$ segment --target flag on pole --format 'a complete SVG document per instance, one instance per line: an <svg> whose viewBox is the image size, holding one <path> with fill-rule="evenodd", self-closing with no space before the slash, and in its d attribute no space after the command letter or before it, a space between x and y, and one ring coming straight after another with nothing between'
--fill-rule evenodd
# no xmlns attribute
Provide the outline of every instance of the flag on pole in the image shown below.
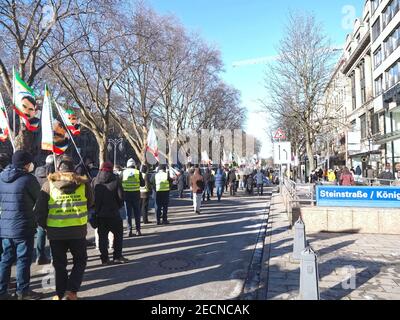
<svg viewBox="0 0 400 320"><path fill-rule="evenodd" d="M36 98L33 89L28 86L21 78L19 74L14 70L13 88L14 100L14 109L28 130L34 132L38 130L39 125L40 121L37 115Z"/></svg>
<svg viewBox="0 0 400 320"><path fill-rule="evenodd" d="M160 161L159 156L158 143L156 133L153 124L153 122L150 126L149 132L148 133L147 146L146 150L152 154L157 161Z"/></svg>
<svg viewBox="0 0 400 320"><path fill-rule="evenodd" d="M73 136L79 136L81 132L81 128L78 117L77 116L75 112L71 109L65 110L62 108L59 109L63 121L66 126Z"/></svg>
<svg viewBox="0 0 400 320"><path fill-rule="evenodd" d="M0 140L1 142L5 142L10 136L10 129L8 117L6 108L1 93L0 94Z"/></svg>
<svg viewBox="0 0 400 320"><path fill-rule="evenodd" d="M58 121L53 119L53 114L52 110L51 97L47 85L45 87L45 92L43 104L43 108L41 121L42 129L42 149L54 152L56 155L60 155L64 154L67 149L69 145L69 140L66 135L68 135L63 125Z"/></svg>

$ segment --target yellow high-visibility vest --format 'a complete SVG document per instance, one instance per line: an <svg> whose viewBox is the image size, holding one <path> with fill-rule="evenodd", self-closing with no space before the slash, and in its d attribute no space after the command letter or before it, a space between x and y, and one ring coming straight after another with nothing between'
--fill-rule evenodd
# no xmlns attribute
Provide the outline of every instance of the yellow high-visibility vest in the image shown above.
<svg viewBox="0 0 400 320"><path fill-rule="evenodd" d="M122 179L122 183L123 189L126 192L135 192L140 191L140 174L139 170L135 169L127 169L123 171Z"/></svg>
<svg viewBox="0 0 400 320"><path fill-rule="evenodd" d="M147 186L147 183L144 187L140 187L140 192L142 193L146 193L150 191ZM144 173L142 173L142 176L145 181L146 179L146 174Z"/></svg>
<svg viewBox="0 0 400 320"><path fill-rule="evenodd" d="M60 190L56 188L52 182L50 182L50 198L48 203L49 211L47 222L47 227L60 228L79 226L83 226L87 224L88 220L87 199L85 193L85 185L82 185L71 194L65 194Z"/></svg>
<svg viewBox="0 0 400 320"><path fill-rule="evenodd" d="M165 192L170 191L170 184L168 178L168 174L165 172L158 172L155 177L156 187L156 191L159 192Z"/></svg>

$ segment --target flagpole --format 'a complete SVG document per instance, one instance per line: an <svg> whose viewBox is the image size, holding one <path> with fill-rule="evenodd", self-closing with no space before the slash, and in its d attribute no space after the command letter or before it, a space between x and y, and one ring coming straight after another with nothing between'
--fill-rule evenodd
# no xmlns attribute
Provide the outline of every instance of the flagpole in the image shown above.
<svg viewBox="0 0 400 320"><path fill-rule="evenodd" d="M55 100L53 100L60 115L69 136L75 148L80 159L80 163L78 164L83 164L85 167L88 175L91 180L92 178L89 171L84 162L82 157L74 140L73 136L65 122L64 116L62 112L61 113L61 108Z"/></svg>
<svg viewBox="0 0 400 320"><path fill-rule="evenodd" d="M15 79L15 66L13 66L13 106L13 137L14 141L16 137L16 114L15 110L16 102L16 96ZM14 151L15 153L15 149L14 147Z"/></svg>
<svg viewBox="0 0 400 320"><path fill-rule="evenodd" d="M51 96L48 89L47 85L46 84L45 93L45 94L48 93L50 101L49 111L50 115L50 120L52 136L52 152L53 154L55 171L57 172L58 171L57 164L57 160L56 155L54 149L54 138L53 121L53 115L51 101L52 101Z"/></svg>

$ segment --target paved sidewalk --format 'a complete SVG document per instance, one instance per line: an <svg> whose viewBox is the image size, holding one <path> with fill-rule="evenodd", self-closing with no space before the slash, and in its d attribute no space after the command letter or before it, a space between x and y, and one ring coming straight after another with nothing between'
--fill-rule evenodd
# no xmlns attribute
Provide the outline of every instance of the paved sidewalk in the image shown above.
<svg viewBox="0 0 400 320"><path fill-rule="evenodd" d="M311 246L319 253L319 267L321 300L400 300L400 236L379 235L343 234L334 234L323 233L319 234L306 235ZM274 194L271 209L266 240L266 252L264 256L264 280L267 284L267 300L297 299L299 290L300 265L291 261L293 237L281 198L279 194ZM352 273L356 275L356 288L345 290L342 284Z"/></svg>
<svg viewBox="0 0 400 320"><path fill-rule="evenodd" d="M252 261L260 231L260 227L265 220L265 213L268 197L247 197L241 191L237 197L225 197L220 204L215 200L203 205L202 215L194 214L191 199L172 199L169 215L170 225L166 226L148 225L143 228L143 237L124 238L124 255L131 260L125 265L104 267L100 265L99 254L96 250L89 250L89 259L80 296L84 299L137 300L141 299L178 300L222 300L239 299L249 272L249 266ZM54 294L54 290L41 290L43 277L38 267L34 266L32 271L32 289L47 293L49 298ZM153 213L150 220L155 221Z"/></svg>

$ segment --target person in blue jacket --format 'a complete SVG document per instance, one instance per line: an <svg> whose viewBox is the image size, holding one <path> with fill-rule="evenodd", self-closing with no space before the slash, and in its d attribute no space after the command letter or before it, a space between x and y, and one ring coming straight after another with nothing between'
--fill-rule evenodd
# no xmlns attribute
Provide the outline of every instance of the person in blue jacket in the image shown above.
<svg viewBox="0 0 400 320"><path fill-rule="evenodd" d="M220 168L219 168L216 175L215 176L215 184L217 192L217 197L219 202L220 202L223 194L226 183L226 177L224 171Z"/></svg>
<svg viewBox="0 0 400 320"><path fill-rule="evenodd" d="M40 186L37 180L31 173L34 170L33 159L32 155L24 151L17 151L12 158L12 165L6 168L0 175L0 237L2 241L3 252L0 264L0 300L7 300L13 298L7 293L10 280L12 264L16 262L16 278L17 282L16 297L20 300L32 300L39 299L41 296L37 293L30 290L30 270L33 256L34 240L37 225L33 210L40 193Z"/></svg>

